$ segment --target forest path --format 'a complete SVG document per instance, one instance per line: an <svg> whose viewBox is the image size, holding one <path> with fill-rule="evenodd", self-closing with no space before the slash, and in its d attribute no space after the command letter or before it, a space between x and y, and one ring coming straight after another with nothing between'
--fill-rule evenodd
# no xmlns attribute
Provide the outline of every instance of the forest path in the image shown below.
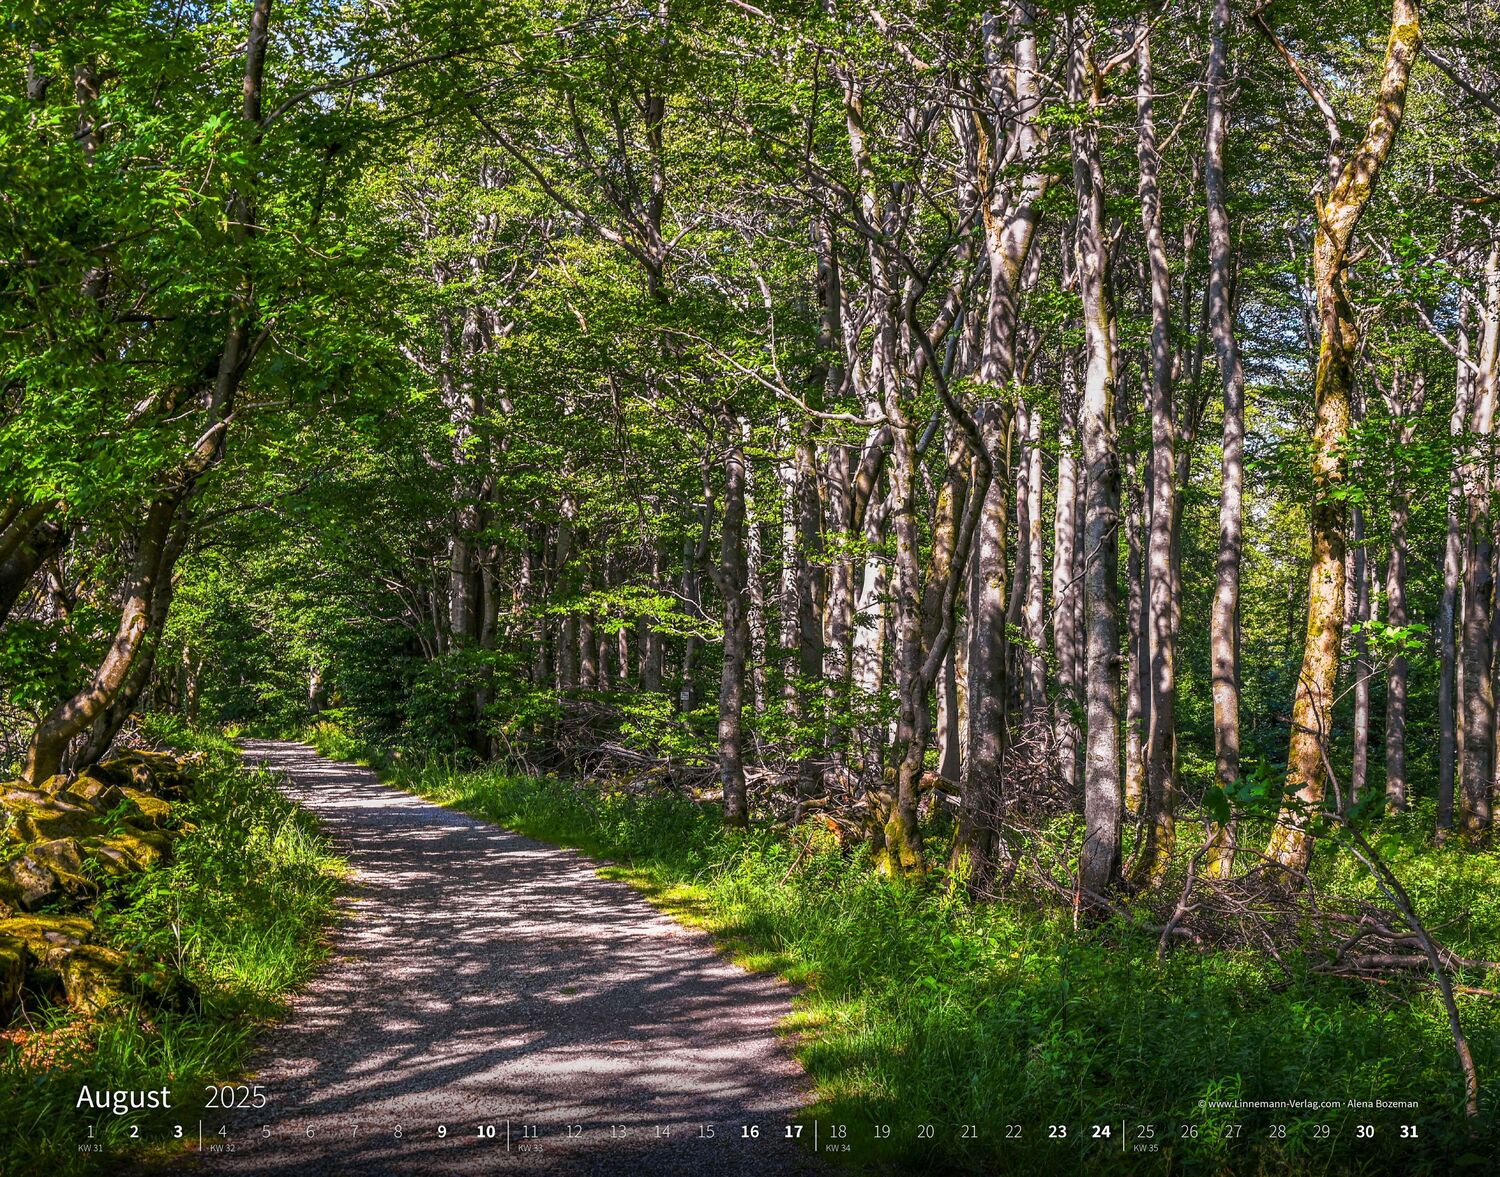
<svg viewBox="0 0 1500 1177"><path fill-rule="evenodd" d="M597 877L597 863L574 851L547 846L382 784L371 771L325 759L301 744L246 739L244 759L283 774L283 792L315 813L353 869L347 915L334 930L332 956L260 1045L248 1077L268 1094L267 1107L234 1113L227 1134L236 1151L203 1157L206 1169L237 1174L458 1174L521 1171L554 1174L787 1174L814 1172L813 1159L785 1138L785 1126L809 1099L810 1085L776 1028L790 1010L789 989L775 978L750 974L721 958L706 935L669 919L625 885ZM210 1110L204 1114L206 1149L217 1140Z"/></svg>

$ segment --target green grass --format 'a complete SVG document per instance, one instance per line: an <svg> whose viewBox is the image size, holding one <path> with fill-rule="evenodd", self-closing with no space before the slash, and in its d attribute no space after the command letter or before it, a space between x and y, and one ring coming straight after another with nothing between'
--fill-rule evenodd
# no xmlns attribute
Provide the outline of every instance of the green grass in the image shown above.
<svg viewBox="0 0 1500 1177"><path fill-rule="evenodd" d="M178 840L171 864L135 878L125 889L102 894L94 912L101 941L150 953L176 963L197 988L199 996L183 1011L144 1017L120 1014L85 1023L58 1009L29 1012L37 1034L0 1052L0 1173L55 1175L115 1170L122 1158L172 1152L173 1124L187 1122L186 1136L194 1134L207 1083L232 1077L243 1067L255 1032L283 1010L282 999L326 955L322 933L331 920L343 865L330 853L311 816L276 793L269 774L242 769L232 745L221 737L158 725L153 733L180 749L202 751L206 759L190 796L175 811L191 828ZM173 1110L141 1112L119 1117L75 1109L81 1087L117 1090L170 1089ZM91 1129L100 1152L79 1152Z"/></svg>
<svg viewBox="0 0 1500 1177"><path fill-rule="evenodd" d="M1119 921L1076 930L1066 915L1009 903L973 906L940 885L894 884L874 876L864 858L816 841L807 849L765 829L738 836L721 830L715 811L675 796L603 791L560 781L405 764L331 728L311 735L325 753L370 762L416 793L547 841L580 847L615 863L605 872L633 884L679 917L708 927L744 964L781 973L799 987L789 1031L817 1092L805 1122L847 1125L851 1162L870 1170L1059 1172L1084 1164L1113 1172L1230 1174L1485 1172L1497 1142L1493 1111L1500 1102L1500 1001L1470 997L1459 1000L1482 1080L1487 1118L1472 1137L1462 1123L1462 1090L1442 1006L1424 987L1389 989L1310 975L1290 979L1259 952L1177 950L1158 964L1155 936ZM1386 823L1381 846L1448 944L1472 956L1500 956L1500 864L1495 855L1433 850L1424 844L1424 814ZM1419 1100L1417 1112L1209 1110L1199 1100ZM1348 859L1323 854L1318 882L1344 894L1373 894L1373 886ZM1121 1151L1122 1122L1134 1143L1138 1124L1154 1125L1157 1153ZM1288 1127L1285 1141L1269 1138L1272 1118ZM1047 1139L1052 1124L1067 1125L1066 1143ZM1243 1124L1241 1139L1225 1139L1226 1124ZM1416 1123L1416 1140L1399 1137L1402 1123ZM1355 1137L1362 1123L1375 1127L1373 1140ZM1109 1138L1092 1139L1095 1124L1111 1126ZM1010 1123L1023 1126L1020 1140L1005 1138ZM889 1125L889 1140L876 1141L877 1124Z"/></svg>

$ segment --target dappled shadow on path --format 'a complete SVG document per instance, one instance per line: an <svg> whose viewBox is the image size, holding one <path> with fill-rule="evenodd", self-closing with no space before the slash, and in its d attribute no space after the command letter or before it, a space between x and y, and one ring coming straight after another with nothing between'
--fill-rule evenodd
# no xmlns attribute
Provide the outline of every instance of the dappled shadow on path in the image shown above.
<svg viewBox="0 0 1500 1177"><path fill-rule="evenodd" d="M809 1097L809 1085L775 1029L790 1010L788 990L776 979L749 974L719 958L704 934L673 922L622 884L601 879L586 856L532 841L380 784L371 772L319 758L303 745L246 740L246 757L286 775L285 792L316 813L355 871L329 963L294 1003L290 1017L266 1036L248 1081L263 1085L268 1106L234 1113L218 1137L213 1112L205 1112L206 1140L234 1145L236 1151L203 1158L216 1171L239 1173L470 1173L515 1170L556 1173L791 1173L805 1171L811 1160L784 1139L785 1126Z"/></svg>

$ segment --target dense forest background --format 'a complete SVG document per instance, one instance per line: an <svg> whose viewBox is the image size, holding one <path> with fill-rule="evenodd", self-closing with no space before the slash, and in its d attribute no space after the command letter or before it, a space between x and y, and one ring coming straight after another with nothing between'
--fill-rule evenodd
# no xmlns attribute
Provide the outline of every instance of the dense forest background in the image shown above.
<svg viewBox="0 0 1500 1177"><path fill-rule="evenodd" d="M1190 893L1214 879L1223 905L1264 886L1296 892L1323 840L1385 870L1370 841L1391 813L1449 857L1489 853L1496 771L1495 416L1500 360L1500 13L1488 0L1238 4L695 3L163 3L17 6L5 20L0 113L0 757L33 784L97 761L139 710L288 731L315 718L410 752L715 794L728 824L815 817L892 876L941 871L980 897L1026 885L1082 907L1159 903L1163 945L1192 924ZM1426 966L1427 934L1403 926L1347 973Z"/></svg>

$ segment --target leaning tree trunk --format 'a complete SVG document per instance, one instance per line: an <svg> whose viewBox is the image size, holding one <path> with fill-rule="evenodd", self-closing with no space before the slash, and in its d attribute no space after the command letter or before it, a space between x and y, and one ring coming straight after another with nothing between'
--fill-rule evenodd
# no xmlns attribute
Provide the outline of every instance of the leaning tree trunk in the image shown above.
<svg viewBox="0 0 1500 1177"><path fill-rule="evenodd" d="M995 120L1009 119L1020 173L1012 189L980 168L971 179L979 196L989 274L989 288L980 340L979 379L988 392L974 416L989 475L984 487L975 536L967 633L968 747L963 766L959 827L954 849L954 866L980 875L991 867L996 849L995 819L1002 804L1002 769L1006 743L1005 704L1010 688L1004 608L1009 589L1007 563L1011 449L1016 417L1012 390L1022 281L1052 176L1046 165L1047 138L1038 121L1040 77L1032 5L1024 1L1011 7L1010 26L1014 31L1013 70L1006 68L1004 45L1007 24L995 13L983 18L987 70L985 80L992 118L973 120L974 141L998 152L990 138ZM1017 562L1030 562L1029 542L1023 555L1018 541Z"/></svg>
<svg viewBox="0 0 1500 1177"><path fill-rule="evenodd" d="M91 723L88 737L72 765L75 770L88 769L104 757L133 711L151 678L175 589L173 571L190 534L185 520L180 520L163 547L159 557L158 572L153 581L146 630L119 691Z"/></svg>
<svg viewBox="0 0 1500 1177"><path fill-rule="evenodd" d="M21 770L21 778L35 787L60 771L69 742L90 727L115 701L130 678L132 667L152 627L153 607L160 578L171 575L171 568L166 566L170 534L184 493L178 488L153 500L137 540L137 551L128 572L116 635L87 686L58 706L34 729Z"/></svg>
<svg viewBox="0 0 1500 1177"><path fill-rule="evenodd" d="M1359 328L1346 286L1350 241L1395 140L1403 114L1409 76L1420 43L1417 0L1394 0L1390 32L1375 110L1362 140L1338 170L1337 178L1319 204L1313 252L1314 283L1320 332L1314 399L1310 566L1306 641L1293 703L1286 797L1267 848L1268 859L1294 877L1304 874L1313 852L1308 820L1322 806L1327 779L1326 762L1343 625L1344 523L1342 488L1348 475L1344 447L1350 425L1353 367L1359 343Z"/></svg>

